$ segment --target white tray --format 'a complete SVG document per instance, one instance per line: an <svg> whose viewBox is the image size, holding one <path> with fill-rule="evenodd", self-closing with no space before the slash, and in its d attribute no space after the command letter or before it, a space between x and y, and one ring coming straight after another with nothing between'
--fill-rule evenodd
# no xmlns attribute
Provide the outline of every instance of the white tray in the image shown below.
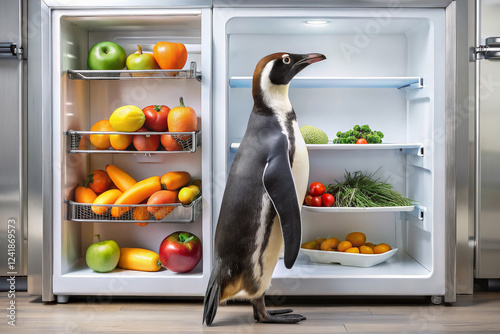
<svg viewBox="0 0 500 334"><path fill-rule="evenodd" d="M303 211L318 212L324 212L322 213L331 212L345 213L350 212L358 213L367 212L408 212L414 210L414 206L404 206L382 207L316 207L304 205L302 207Z"/></svg>
<svg viewBox="0 0 500 334"><path fill-rule="evenodd" d="M380 254L362 254L339 252L317 250L305 249L301 248L300 251L301 252L309 257L312 262L324 263L328 264L333 263L337 263L345 266L368 267L374 266L383 262L389 259L396 253L398 249L396 248L384 253Z"/></svg>

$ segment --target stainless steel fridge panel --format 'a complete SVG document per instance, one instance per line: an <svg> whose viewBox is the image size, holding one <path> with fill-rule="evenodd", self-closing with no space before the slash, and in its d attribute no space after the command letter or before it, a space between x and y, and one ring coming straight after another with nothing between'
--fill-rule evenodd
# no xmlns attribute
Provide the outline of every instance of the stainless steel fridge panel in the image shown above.
<svg viewBox="0 0 500 334"><path fill-rule="evenodd" d="M28 290L30 294L41 295L43 301L50 301L54 299L52 292L52 194L52 185L51 122L51 100L45 97L50 95L51 86L50 77L49 28L50 24L49 9L45 3L37 0L28 0L28 42L30 46L28 54L28 118L27 122L28 132L27 184L28 210Z"/></svg>
<svg viewBox="0 0 500 334"><path fill-rule="evenodd" d="M500 150L495 140L498 129L496 125L500 124L500 114L499 110L500 100L500 67L498 61L482 59L476 62L478 76L476 81L477 89L477 132L476 137L477 159L477 186L476 245L476 270L475 277L480 278L500 278L500 266L498 266L498 258L500 254L500 207L497 202L500 197L500 175L498 171L500 167ZM500 0L483 0L478 2L479 18L476 45L484 45L486 38L500 36L500 22L498 18L500 14Z"/></svg>
<svg viewBox="0 0 500 334"><path fill-rule="evenodd" d="M23 91L23 60L4 52L0 58L0 73L2 73L0 83L0 97L1 105L0 114L3 120L0 124L0 140L3 144L0 148L0 188L0 249L0 276L21 275L26 275L25 263L23 259L24 253L24 222L25 218L23 210L23 167L24 163L23 159L24 109L25 105ZM18 48L22 46L22 0L9 0L2 2L2 10L0 14L0 41L7 44L14 43Z"/></svg>
<svg viewBox="0 0 500 334"><path fill-rule="evenodd" d="M269 7L278 7L282 8L291 7L304 7L308 8L315 7L320 7L324 8L329 7L342 7L346 8L365 7L376 7L403 8L407 7L446 8L453 0L401 0L397 1L377 0L352 0L348 1L342 0L314 0L310 1L296 0L289 0L285 1L281 0L257 0L249 1L219 0L213 0L214 7L252 7L256 8Z"/></svg>

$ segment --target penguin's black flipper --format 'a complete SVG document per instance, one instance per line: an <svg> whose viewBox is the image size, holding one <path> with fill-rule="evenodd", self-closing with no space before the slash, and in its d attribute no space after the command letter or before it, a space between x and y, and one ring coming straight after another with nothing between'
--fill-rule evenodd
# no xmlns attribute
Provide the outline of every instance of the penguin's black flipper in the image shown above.
<svg viewBox="0 0 500 334"><path fill-rule="evenodd" d="M212 274L209 281L206 292L204 300L204 308L203 319L202 323L205 322L209 326L211 325L215 317L220 300L221 294L221 288L217 278L215 276L217 275Z"/></svg>
<svg viewBox="0 0 500 334"><path fill-rule="evenodd" d="M293 265L299 253L301 238L301 219L299 203L297 197L295 185L288 155L288 142L286 136L276 136L276 140L273 143L267 164L265 168L263 179L264 186L268 194L279 217L281 223L284 242L284 261L286 268L290 269Z"/></svg>

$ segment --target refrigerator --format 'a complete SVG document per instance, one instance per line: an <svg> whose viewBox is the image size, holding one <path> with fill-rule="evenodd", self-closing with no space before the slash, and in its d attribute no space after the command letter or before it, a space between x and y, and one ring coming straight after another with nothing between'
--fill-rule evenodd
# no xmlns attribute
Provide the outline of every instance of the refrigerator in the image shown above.
<svg viewBox="0 0 500 334"><path fill-rule="evenodd" d="M251 77L257 61L268 54L280 51L294 53L322 53L328 58L303 70L291 83L289 94L300 126L310 125L323 129L331 141L337 133L365 123L385 134L383 145L308 145L310 172L308 183L317 181L328 184L342 179L345 171L377 172L377 176L391 183L397 191L418 202L412 209L333 209L327 212L302 207L302 241L331 236L342 237L353 231L363 231L372 243L388 242L398 252L386 262L369 268L314 263L302 252L290 271L279 260L268 294L275 296L365 295L432 296L433 303L453 302L457 293L472 293L473 280L477 197L476 154L479 143L476 139L475 69L479 62L474 48L476 3L471 1L344 1L251 1L194 0L190 1L122 1L118 7L113 1L43 1L28 1L29 27L27 141L28 290L46 300L68 301L71 295L108 296L203 296L210 276L214 234L226 179L252 109ZM85 208L73 202L74 189L89 172L113 163L138 179L178 170L188 171L193 177L202 179L202 197L191 206L182 207L168 220L137 227L132 219L101 219L83 214ZM153 104L178 105L179 96L197 112L199 128L186 152L135 152L97 151L86 143L92 124L107 117L119 106L131 104L143 107ZM110 273L95 273L85 265L85 252L98 232L103 239L113 239L122 247L140 247L157 251L161 241L170 233L183 230L196 234L203 243L203 257L196 269L184 275L164 270L153 273L116 269ZM129 55L140 43L147 52L159 41L181 42L187 46L188 61L178 77L142 75L136 76L127 71L96 73L87 71L87 54L93 44L107 39L123 46Z"/></svg>

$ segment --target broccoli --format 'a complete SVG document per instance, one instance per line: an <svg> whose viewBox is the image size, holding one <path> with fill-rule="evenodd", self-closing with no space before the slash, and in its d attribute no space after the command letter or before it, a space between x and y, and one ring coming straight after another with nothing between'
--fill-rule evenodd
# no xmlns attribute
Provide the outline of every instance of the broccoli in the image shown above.
<svg viewBox="0 0 500 334"><path fill-rule="evenodd" d="M352 132L352 136L357 137L355 138L360 138L362 136L361 132L355 130Z"/></svg>
<svg viewBox="0 0 500 334"><path fill-rule="evenodd" d="M361 130L362 132L366 132L370 133L371 131L370 127L367 125L363 125L362 127L361 125Z"/></svg>
<svg viewBox="0 0 500 334"><path fill-rule="evenodd" d="M341 130L340 132L339 130L336 135L336 136L340 138L342 134Z"/></svg>
<svg viewBox="0 0 500 334"><path fill-rule="evenodd" d="M374 140L373 143L380 143L381 141L380 137L376 134L373 135Z"/></svg>
<svg viewBox="0 0 500 334"><path fill-rule="evenodd" d="M350 136L347 138L348 142L348 143L355 144L357 139L355 136Z"/></svg>
<svg viewBox="0 0 500 334"><path fill-rule="evenodd" d="M366 139L368 143L375 143L375 135L371 134L367 134L365 139Z"/></svg>
<svg viewBox="0 0 500 334"><path fill-rule="evenodd" d="M377 134L380 138L380 139L384 138L384 134L380 131L375 132L377 133Z"/></svg>
<svg viewBox="0 0 500 334"><path fill-rule="evenodd" d="M359 125L355 125L353 128L354 131L358 131L359 133L360 130L360 126Z"/></svg>

